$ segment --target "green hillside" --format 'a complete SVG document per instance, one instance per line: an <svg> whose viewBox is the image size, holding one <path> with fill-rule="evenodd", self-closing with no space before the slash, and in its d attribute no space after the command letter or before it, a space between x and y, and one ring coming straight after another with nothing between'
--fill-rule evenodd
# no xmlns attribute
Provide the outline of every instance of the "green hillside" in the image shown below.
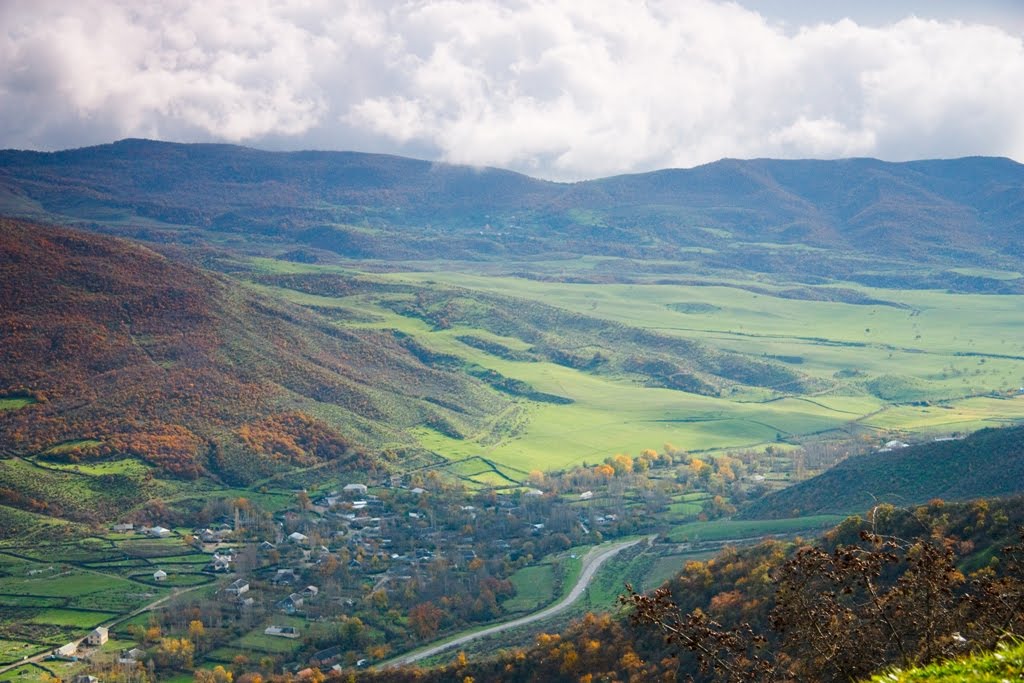
<svg viewBox="0 0 1024 683"><path fill-rule="evenodd" d="M849 458L824 473L759 500L742 512L746 518L786 517L810 514L864 512L880 502L904 506L926 502L931 499L963 500L1024 492L1024 428L1019 428L985 429L958 440L936 442Z"/></svg>
<svg viewBox="0 0 1024 683"><path fill-rule="evenodd" d="M6 290L0 305L0 394L7 400L0 414L1 452L56 464L136 457L163 474L186 478L208 476L239 483L332 459L363 467L370 456L364 446L409 445L415 442L404 430L432 423L454 433L485 428L509 407L509 398L479 379L451 369L427 367L391 331L347 329L311 311L254 292L233 281L174 262L128 242L74 231L4 220L0 224L0 271ZM32 501L28 477L11 487ZM70 513L73 506L96 507L80 497L60 507ZM4 478L16 479L11 461L3 461ZM41 472L32 485L46 485Z"/></svg>

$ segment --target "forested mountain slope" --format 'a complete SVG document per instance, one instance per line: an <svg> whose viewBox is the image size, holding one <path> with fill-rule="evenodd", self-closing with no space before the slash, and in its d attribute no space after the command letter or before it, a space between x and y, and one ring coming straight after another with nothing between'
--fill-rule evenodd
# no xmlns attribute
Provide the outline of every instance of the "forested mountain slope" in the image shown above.
<svg viewBox="0 0 1024 683"><path fill-rule="evenodd" d="M260 295L228 279L177 263L128 241L4 219L0 223L0 279L5 283L0 309L0 395L7 400L0 414L0 445L6 452L75 461L114 456L136 456L165 472L186 478L209 474L241 483L280 469L334 459L361 460L356 443L398 441L402 429L427 422L471 426L505 406L504 397L470 376L424 365L388 331L343 329L313 312Z"/></svg>

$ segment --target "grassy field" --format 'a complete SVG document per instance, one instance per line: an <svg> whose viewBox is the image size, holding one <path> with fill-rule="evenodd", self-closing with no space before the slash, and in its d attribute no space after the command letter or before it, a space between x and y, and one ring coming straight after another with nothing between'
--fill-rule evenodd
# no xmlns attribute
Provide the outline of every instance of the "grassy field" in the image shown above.
<svg viewBox="0 0 1024 683"><path fill-rule="evenodd" d="M33 399L25 397L0 397L0 411L7 410L16 410L35 403Z"/></svg>
<svg viewBox="0 0 1024 683"><path fill-rule="evenodd" d="M844 515L819 515L813 516L774 520L714 520L706 522L694 522L676 526L668 535L669 539L676 542L718 541L732 539L754 538L771 535L807 532L812 534L835 525L844 519Z"/></svg>
<svg viewBox="0 0 1024 683"><path fill-rule="evenodd" d="M116 613L97 611L86 611L55 609L48 609L36 615L30 620L34 623L73 627L81 629L90 629L111 619Z"/></svg>
<svg viewBox="0 0 1024 683"><path fill-rule="evenodd" d="M402 331L426 348L526 383L536 391L571 399L568 405L519 400L513 412L495 416L490 428L458 438L425 427L411 432L422 446L452 460L483 456L498 465L498 471L457 472L468 481L493 486L516 473L503 467L544 470L600 460L617 452L633 453L669 442L692 452L761 446L841 430L947 433L1024 420L1024 400L985 398L995 391L1007 396L1024 383L1024 297L954 294L930 290L888 290L847 283L811 286L740 277L719 277L711 285L657 284L581 284L438 270L427 264L418 272L397 272L363 277L380 283L448 290L465 301L477 296L504 297L512 310L537 304L610 324L705 344L709 348L776 362L819 382L822 389L810 396L750 387L734 387L719 398L645 385L632 376L581 370L538 358L517 359L488 352L487 343L527 356L534 342L474 325L453 324L440 329L421 319L400 314L379 295L365 292L334 297L260 285L261 290L305 305L358 311L364 321L349 325ZM266 272L353 274L352 270L260 260L256 264ZM551 263L552 270L565 274L603 267L601 260Z"/></svg>
<svg viewBox="0 0 1024 683"><path fill-rule="evenodd" d="M0 682L5 682L36 683L41 679L44 672L42 668L30 664L18 667L0 675Z"/></svg>
<svg viewBox="0 0 1024 683"><path fill-rule="evenodd" d="M276 654L288 654L298 649L302 643L301 639L293 639L267 635L263 632L267 625L261 625L235 641L232 646L244 651L255 651ZM272 625L283 626L295 626L302 634L308 628L308 624L301 618L276 615L272 617Z"/></svg>
<svg viewBox="0 0 1024 683"><path fill-rule="evenodd" d="M21 660L24 657L33 654L41 649L39 645L27 642L14 640L9 640L0 638L0 664L7 664Z"/></svg>
<svg viewBox="0 0 1024 683"><path fill-rule="evenodd" d="M554 586L554 573L551 564L543 564L525 567L515 572L510 578L516 589L516 596L502 603L502 607L509 612L531 612L548 602L552 601Z"/></svg>

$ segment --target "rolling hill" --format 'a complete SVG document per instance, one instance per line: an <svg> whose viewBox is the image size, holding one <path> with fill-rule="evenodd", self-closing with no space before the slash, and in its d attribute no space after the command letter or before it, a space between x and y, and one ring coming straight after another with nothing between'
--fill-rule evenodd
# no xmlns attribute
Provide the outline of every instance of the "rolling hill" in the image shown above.
<svg viewBox="0 0 1024 683"><path fill-rule="evenodd" d="M505 396L465 373L426 366L389 331L345 329L315 313L259 294L228 279L180 264L127 241L3 219L0 223L0 276L6 289L0 305L0 397L0 446L6 453L64 462L86 462L100 458L136 456L163 473L188 478L206 475L240 483L281 470L334 459L352 466L367 464L358 444L408 444L401 431L412 426L433 422L454 431L479 427L508 405Z"/></svg>
<svg viewBox="0 0 1024 683"><path fill-rule="evenodd" d="M863 513L879 502L907 506L924 503L932 499L963 500L1018 494L1024 491L1024 427L982 429L962 439L932 442L895 450L851 457L817 476L762 498L742 512L745 518L769 518L828 513Z"/></svg>

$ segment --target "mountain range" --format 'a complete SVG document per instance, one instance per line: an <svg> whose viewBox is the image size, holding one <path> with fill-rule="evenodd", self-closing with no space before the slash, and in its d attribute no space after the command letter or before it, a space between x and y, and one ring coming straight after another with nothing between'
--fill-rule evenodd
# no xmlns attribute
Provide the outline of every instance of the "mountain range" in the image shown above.
<svg viewBox="0 0 1024 683"><path fill-rule="evenodd" d="M236 249L308 260L322 258L499 260L597 255L684 261L700 268L740 268L810 277L838 277L879 283L892 276L905 285L934 286L922 266L941 269L969 265L1014 269L1024 255L1018 238L1024 226L1024 166L1008 159L983 157L892 163L872 159L816 160L724 160L690 169L677 169L573 183L546 182L504 170L434 163L392 156L346 152L268 152L234 146L126 140L107 145L50 153L8 150L0 152L0 213L21 218L79 225L152 241ZM982 290L1013 285L962 279L951 286ZM804 248L796 255L778 247Z"/></svg>

